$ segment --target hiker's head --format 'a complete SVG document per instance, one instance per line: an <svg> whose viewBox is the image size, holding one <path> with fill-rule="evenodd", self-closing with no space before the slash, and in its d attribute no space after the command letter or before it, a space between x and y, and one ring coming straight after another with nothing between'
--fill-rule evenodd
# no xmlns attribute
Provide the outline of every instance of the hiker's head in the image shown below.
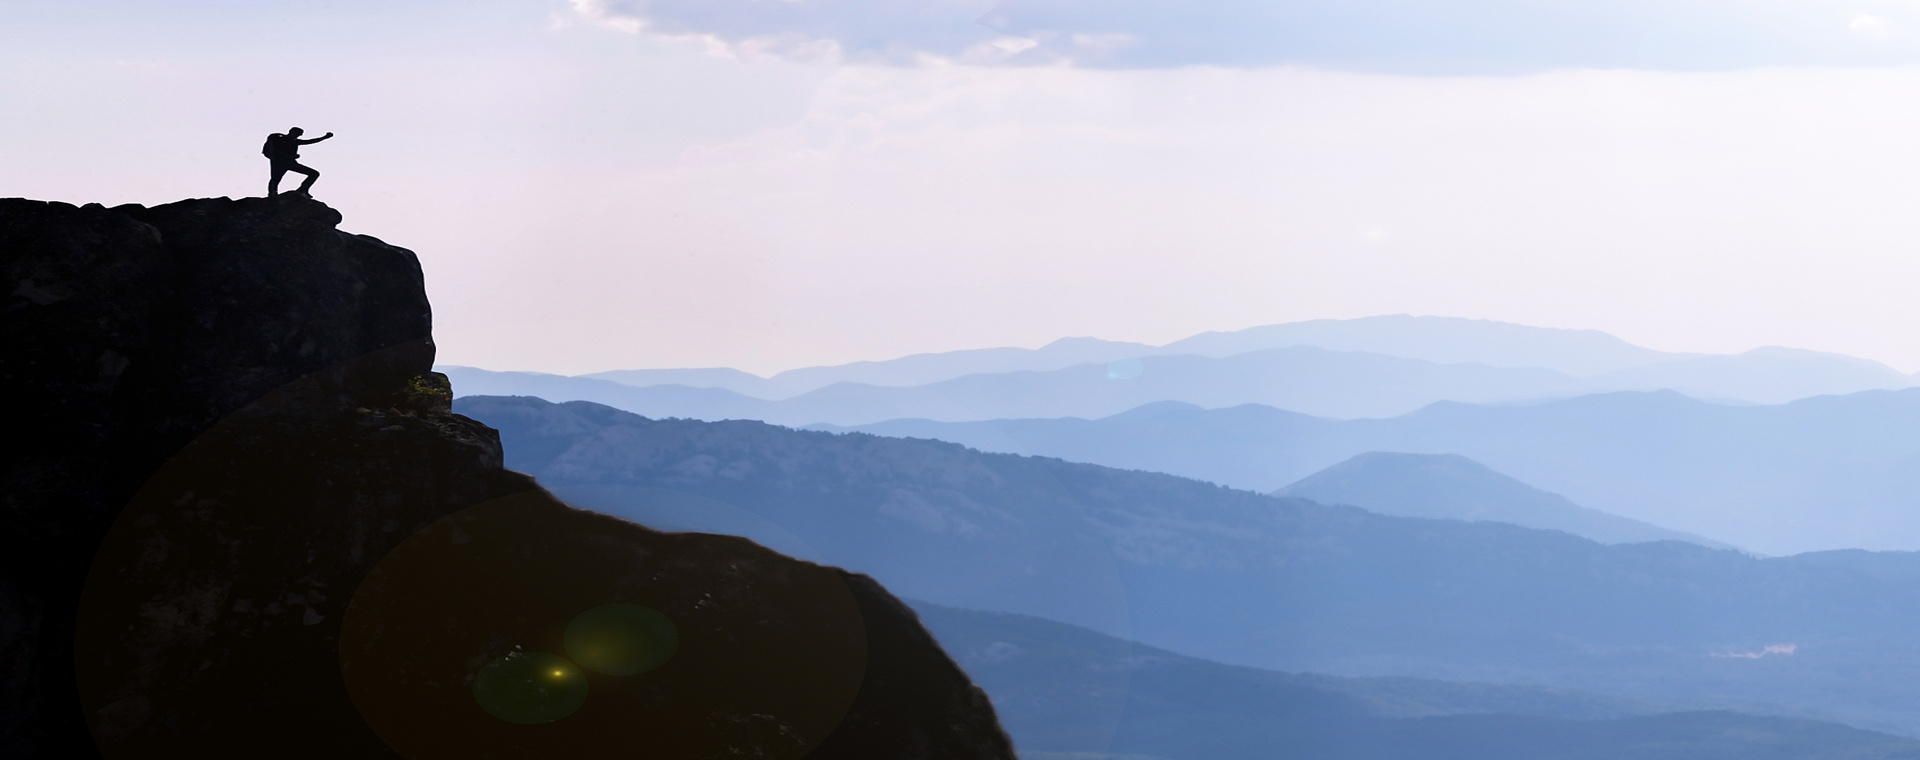
<svg viewBox="0 0 1920 760"><path fill-rule="evenodd" d="M287 131L287 135L296 137L303 134L303 130L298 127L292 127Z"/></svg>

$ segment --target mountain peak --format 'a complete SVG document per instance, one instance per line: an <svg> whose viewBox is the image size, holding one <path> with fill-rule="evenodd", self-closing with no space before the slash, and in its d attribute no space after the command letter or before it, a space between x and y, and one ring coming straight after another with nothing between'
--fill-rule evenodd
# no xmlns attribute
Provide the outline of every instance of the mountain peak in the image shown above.
<svg viewBox="0 0 1920 760"><path fill-rule="evenodd" d="M1293 345L1311 345L1334 350L1368 352L1441 363L1475 363L1498 367L1538 367L1581 377L1683 357L1637 346L1602 331L1536 327L1490 320L1399 314L1347 319L1323 319L1259 326L1236 331L1203 333L1163 346L1162 352L1222 356Z"/></svg>
<svg viewBox="0 0 1920 760"><path fill-rule="evenodd" d="M1500 522L1540 529L1558 530L1608 544L1675 540L1719 548L1734 548L1697 536L1579 506L1562 496L1528 485L1459 454L1428 454L1374 451L1359 454L1274 492L1276 496L1303 498L1323 503L1351 505L1383 514L1412 517Z"/></svg>

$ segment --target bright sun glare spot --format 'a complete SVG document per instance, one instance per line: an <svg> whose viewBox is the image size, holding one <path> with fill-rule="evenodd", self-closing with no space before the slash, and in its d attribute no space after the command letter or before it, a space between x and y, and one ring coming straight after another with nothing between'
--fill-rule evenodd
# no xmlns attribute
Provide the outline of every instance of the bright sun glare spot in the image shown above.
<svg viewBox="0 0 1920 760"><path fill-rule="evenodd" d="M522 725L548 723L569 716L585 702L588 684L582 679L571 678L568 674L576 672L564 658L545 652L515 652L490 662L476 674L472 694L482 709L497 718ZM540 679L541 674L550 674L545 682Z"/></svg>
<svg viewBox="0 0 1920 760"><path fill-rule="evenodd" d="M1850 30L1861 35L1875 38L1884 39L1894 36L1898 29L1891 21L1882 17L1862 13L1856 15L1849 25Z"/></svg>

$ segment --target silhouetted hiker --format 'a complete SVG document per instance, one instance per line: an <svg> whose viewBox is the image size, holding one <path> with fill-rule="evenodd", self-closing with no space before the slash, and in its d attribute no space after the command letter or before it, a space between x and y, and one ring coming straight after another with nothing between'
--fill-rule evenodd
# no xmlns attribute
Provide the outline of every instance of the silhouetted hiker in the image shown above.
<svg viewBox="0 0 1920 760"><path fill-rule="evenodd" d="M293 127L283 134L276 133L269 136L263 147L263 154L271 161L271 176L268 188L268 198L278 195L278 186L284 174L290 171L306 176L296 192L306 196L319 175L318 171L298 163L298 146L322 141L332 137L333 133L329 132L319 138L307 140L298 139L304 133L300 127Z"/></svg>

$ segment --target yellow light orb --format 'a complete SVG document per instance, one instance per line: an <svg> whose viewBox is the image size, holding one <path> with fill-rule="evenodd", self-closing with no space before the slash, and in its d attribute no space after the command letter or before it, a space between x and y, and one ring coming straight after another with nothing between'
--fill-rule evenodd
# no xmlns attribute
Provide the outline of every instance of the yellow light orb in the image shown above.
<svg viewBox="0 0 1920 760"><path fill-rule="evenodd" d="M513 652L483 666L474 679L473 694L482 709L495 717L509 722L528 725L552 722L570 715L584 703L587 695L587 680L580 675L576 667L564 658L544 652ZM554 678L539 677L550 672Z"/></svg>

